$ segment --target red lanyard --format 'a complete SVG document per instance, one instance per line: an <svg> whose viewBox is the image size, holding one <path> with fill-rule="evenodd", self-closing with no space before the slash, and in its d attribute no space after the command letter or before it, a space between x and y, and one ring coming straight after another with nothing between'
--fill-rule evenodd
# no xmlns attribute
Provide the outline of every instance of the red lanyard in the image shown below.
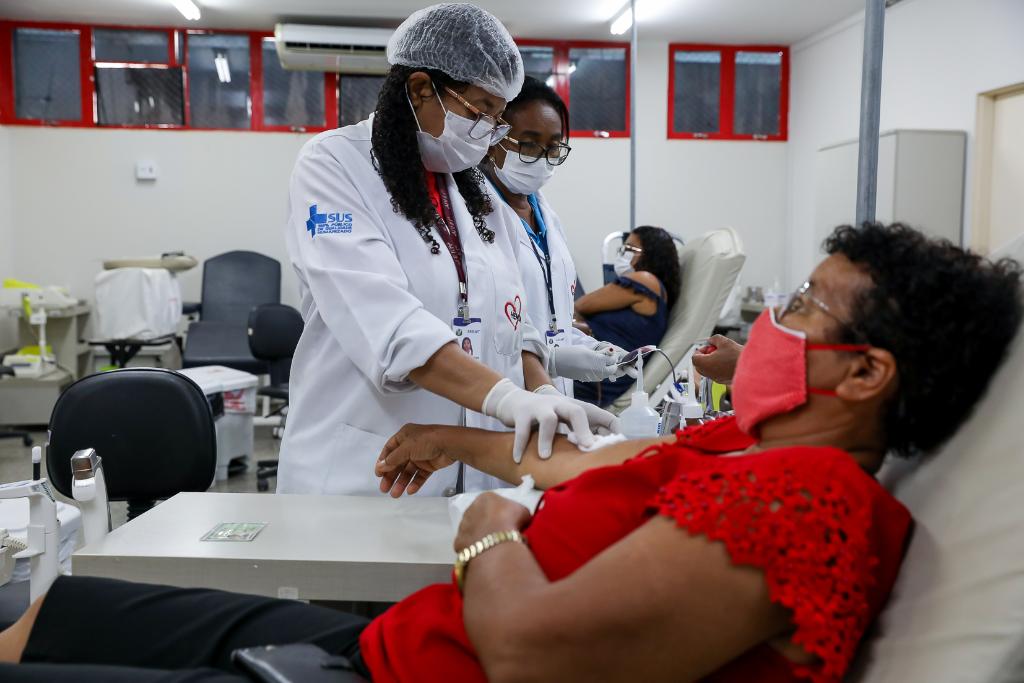
<svg viewBox="0 0 1024 683"><path fill-rule="evenodd" d="M468 281L465 264L465 257L446 185L446 178L441 174L435 174L435 180L441 206L442 219L438 225L438 231L452 258L459 281L459 306L458 313L460 318L468 318Z"/></svg>

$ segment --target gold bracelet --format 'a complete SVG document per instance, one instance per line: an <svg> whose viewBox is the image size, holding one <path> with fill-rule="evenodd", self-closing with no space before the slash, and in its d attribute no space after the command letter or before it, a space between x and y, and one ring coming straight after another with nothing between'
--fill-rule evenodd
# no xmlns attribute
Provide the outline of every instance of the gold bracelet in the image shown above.
<svg viewBox="0 0 1024 683"><path fill-rule="evenodd" d="M527 543L525 537L517 530L509 530L490 533L457 553L454 568L456 583L459 593L463 592L466 571L470 561L487 550L505 542Z"/></svg>

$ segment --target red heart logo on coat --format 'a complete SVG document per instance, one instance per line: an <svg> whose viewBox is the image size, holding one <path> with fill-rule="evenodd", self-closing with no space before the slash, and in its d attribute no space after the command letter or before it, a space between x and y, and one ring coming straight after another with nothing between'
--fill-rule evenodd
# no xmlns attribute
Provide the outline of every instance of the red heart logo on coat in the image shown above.
<svg viewBox="0 0 1024 683"><path fill-rule="evenodd" d="M521 308L522 306L521 299L518 295L511 301L507 301L505 305L505 313L514 330L517 330L521 319Z"/></svg>

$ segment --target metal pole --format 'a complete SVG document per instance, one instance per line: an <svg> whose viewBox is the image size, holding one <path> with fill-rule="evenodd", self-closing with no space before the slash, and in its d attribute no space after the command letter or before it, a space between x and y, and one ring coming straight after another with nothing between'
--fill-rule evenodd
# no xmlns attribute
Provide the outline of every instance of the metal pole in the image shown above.
<svg viewBox="0 0 1024 683"><path fill-rule="evenodd" d="M631 231L637 227L636 214L636 208L637 186L636 182L637 170L636 152L637 146L636 114L637 104L636 92L638 52L638 31L636 9L636 0L630 0L630 9L633 21L631 26L630 79L630 105L629 109L630 143L630 212L629 223Z"/></svg>
<svg viewBox="0 0 1024 683"><path fill-rule="evenodd" d="M866 0L860 120L856 218L857 225L875 220L877 180L881 88L885 0Z"/></svg>

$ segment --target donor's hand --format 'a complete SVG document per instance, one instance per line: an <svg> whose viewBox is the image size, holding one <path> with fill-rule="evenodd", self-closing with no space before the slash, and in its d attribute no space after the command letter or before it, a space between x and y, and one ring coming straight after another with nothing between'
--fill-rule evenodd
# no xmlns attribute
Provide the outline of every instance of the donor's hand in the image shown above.
<svg viewBox="0 0 1024 683"><path fill-rule="evenodd" d="M531 513L526 507L492 492L486 492L479 495L464 513L454 543L455 552L459 552L487 535L496 532L523 529L531 519Z"/></svg>
<svg viewBox="0 0 1024 683"><path fill-rule="evenodd" d="M430 425L405 424L402 429L389 439L382 451L375 466L375 475L381 478L380 487L381 492L390 494L393 498L398 498L405 492L411 495L418 491L431 474L454 463L455 459L446 453L439 435L439 427Z"/></svg>
<svg viewBox="0 0 1024 683"><path fill-rule="evenodd" d="M721 384L727 384L731 383L742 348L740 344L722 335L715 334L708 341L708 346L695 352L692 357L694 369L701 375ZM705 354L703 350L709 350Z"/></svg>

